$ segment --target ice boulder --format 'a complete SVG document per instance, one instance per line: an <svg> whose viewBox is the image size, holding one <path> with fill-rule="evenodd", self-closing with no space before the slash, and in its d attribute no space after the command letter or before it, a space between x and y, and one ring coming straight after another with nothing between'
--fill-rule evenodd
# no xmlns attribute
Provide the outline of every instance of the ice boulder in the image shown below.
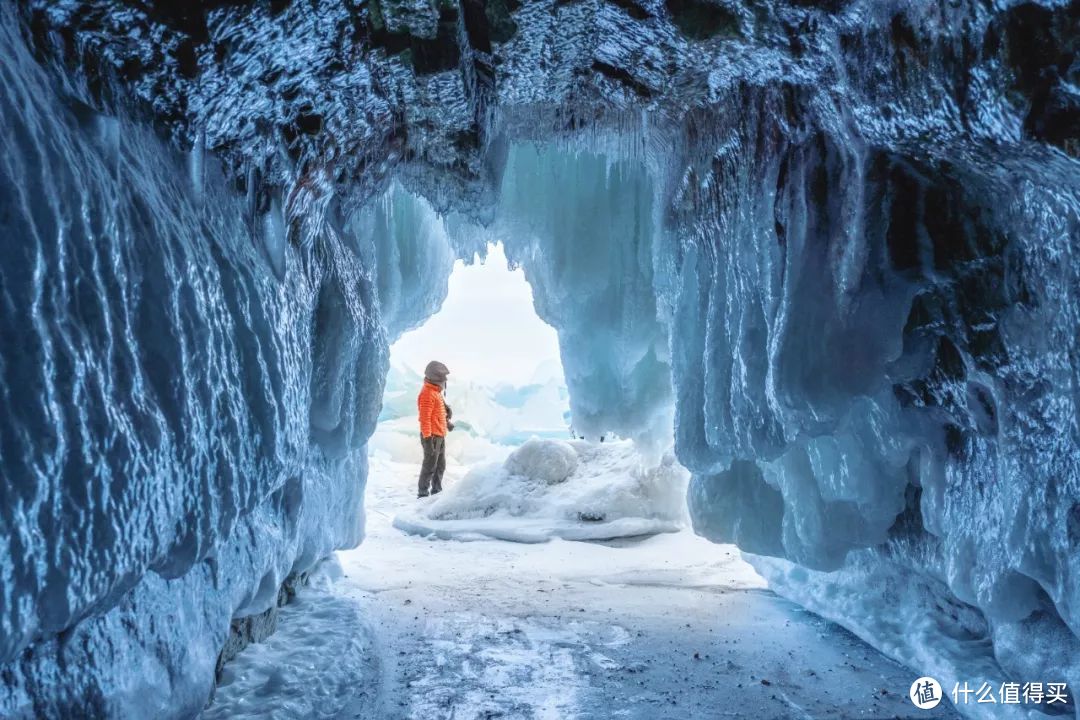
<svg viewBox="0 0 1080 720"><path fill-rule="evenodd" d="M474 467L460 482L452 483L437 497L420 500L417 509L397 515L393 525L406 532L446 539L465 540L491 538L520 542L542 542L556 537L569 540L599 540L677 531L686 524L685 497L689 474L669 453L659 464L647 463L630 441L596 444L587 442L531 439L501 462Z"/></svg>
<svg viewBox="0 0 1080 720"><path fill-rule="evenodd" d="M506 459L504 467L508 473L551 485L565 482L577 469L579 462L578 454L570 444L564 441L553 440L531 439L516 450Z"/></svg>

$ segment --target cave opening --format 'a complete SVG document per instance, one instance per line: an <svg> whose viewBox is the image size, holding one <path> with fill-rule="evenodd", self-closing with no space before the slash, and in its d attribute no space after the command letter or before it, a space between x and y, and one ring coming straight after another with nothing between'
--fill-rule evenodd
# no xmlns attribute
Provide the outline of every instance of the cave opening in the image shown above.
<svg viewBox="0 0 1080 720"><path fill-rule="evenodd" d="M369 443L374 451L408 448L391 456L418 462L416 391L424 385L423 368L430 360L445 362L452 375L439 396L456 412L444 444L451 461L506 460L510 478L529 468L534 484L564 487L568 476L578 477L581 488L552 499L559 507L545 507L537 487L521 487L519 500L474 498L452 512L443 508L450 501L441 497L427 514L429 521L499 516L512 531L491 522L493 533L604 539L661 531L685 524L686 472L674 459L667 321L659 308L653 276L653 254L660 235L652 177L643 163L571 146L548 143L512 143L503 153L500 183L493 209L483 222L453 212L435 213L427 201L397 185L353 222L360 231L374 234L376 283L390 343L389 373L379 423ZM595 466L575 471L582 453L589 455ZM614 489L632 478L640 486ZM663 478L648 475L661 467Z"/></svg>
<svg viewBox="0 0 1080 720"><path fill-rule="evenodd" d="M651 177L643 165L570 146L516 142L503 152L501 180L494 208L484 222L453 213L435 213L428 202L397 184L353 221L353 226L375 237L375 283L390 342L388 374L379 421L369 441L370 476L415 476L424 453L418 440L417 390L425 386L424 365L435 359L451 369L440 393L443 405L454 408L443 443L451 476L460 480L472 466L495 462L506 465L499 473L467 483L474 495L452 491L398 524L412 532L447 537L480 535L531 542L552 537L605 540L674 530L686 524L685 497L687 474L674 458L666 325L657 307L650 266L657 233Z"/></svg>
<svg viewBox="0 0 1080 720"><path fill-rule="evenodd" d="M356 234L372 238L374 282L390 345L382 409L367 445L364 541L316 567L306 591L282 611L275 635L237 655L225 668L206 718L254 717L288 698L307 715L324 709L382 717L458 716L573 717L602 702L605 716L654 717L659 707L690 717L710 715L723 697L736 693L765 713L787 713L793 705L812 715L866 694L865 681L846 669L829 687L790 687L856 652L881 682L904 685L904 670L848 633L774 595L733 544L712 542L691 530L686 499L690 474L676 459L670 333L674 316L656 271L657 251L671 242L659 213L655 176L641 159L556 143L514 143L506 150L495 208L485 220L434 211L428 201L397 184L350 221ZM457 428L446 435L447 471L440 494L416 498L421 459L416 400L428 360L444 360L451 372L443 394ZM334 663L283 658L314 635ZM341 691L320 697L308 689L319 684L344 687L375 675L379 693ZM305 668L252 703L280 664ZM903 711L905 696L875 696L875 709ZM761 513L784 512L763 501Z"/></svg>

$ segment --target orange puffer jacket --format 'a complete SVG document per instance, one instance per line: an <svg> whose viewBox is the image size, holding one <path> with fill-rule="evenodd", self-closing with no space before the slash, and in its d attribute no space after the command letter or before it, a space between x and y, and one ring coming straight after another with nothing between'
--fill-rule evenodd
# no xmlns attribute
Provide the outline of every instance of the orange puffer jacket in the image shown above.
<svg viewBox="0 0 1080 720"><path fill-rule="evenodd" d="M436 436L445 437L447 433L447 426L446 407L439 386L426 381L418 397L418 406L421 435L425 437Z"/></svg>

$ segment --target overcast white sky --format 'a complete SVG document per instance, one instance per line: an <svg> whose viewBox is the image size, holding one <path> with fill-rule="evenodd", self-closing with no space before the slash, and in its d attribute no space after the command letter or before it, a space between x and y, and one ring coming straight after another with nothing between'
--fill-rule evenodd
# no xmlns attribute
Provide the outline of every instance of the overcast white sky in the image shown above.
<svg viewBox="0 0 1080 720"><path fill-rule="evenodd" d="M539 364L559 361L557 333L534 313L531 290L521 269L510 270L501 244L491 247L484 264L465 265L461 260L457 262L449 280L448 296L440 311L419 328L402 336L391 348L391 359L421 373L427 362L434 359L444 362L451 371L450 381L472 380L488 385L496 385L504 382L516 385L529 384Z"/></svg>

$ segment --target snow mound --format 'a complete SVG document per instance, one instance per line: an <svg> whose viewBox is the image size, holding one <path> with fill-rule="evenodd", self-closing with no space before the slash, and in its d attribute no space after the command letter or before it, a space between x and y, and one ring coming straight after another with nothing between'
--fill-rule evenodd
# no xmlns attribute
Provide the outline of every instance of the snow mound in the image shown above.
<svg viewBox="0 0 1080 720"><path fill-rule="evenodd" d="M577 469L579 462L578 453L565 441L532 439L528 441L510 455L504 464L506 471L512 474L544 482L550 485L565 482Z"/></svg>
<svg viewBox="0 0 1080 720"><path fill-rule="evenodd" d="M406 533L460 540L497 539L518 542L543 542L555 537L570 540L597 540L678 531L685 523L685 495L689 474L669 454L656 466L646 466L630 440L599 445L586 442L532 439L513 452L505 462L478 466L435 498L422 500L417 510L403 513L394 518L394 526Z"/></svg>

